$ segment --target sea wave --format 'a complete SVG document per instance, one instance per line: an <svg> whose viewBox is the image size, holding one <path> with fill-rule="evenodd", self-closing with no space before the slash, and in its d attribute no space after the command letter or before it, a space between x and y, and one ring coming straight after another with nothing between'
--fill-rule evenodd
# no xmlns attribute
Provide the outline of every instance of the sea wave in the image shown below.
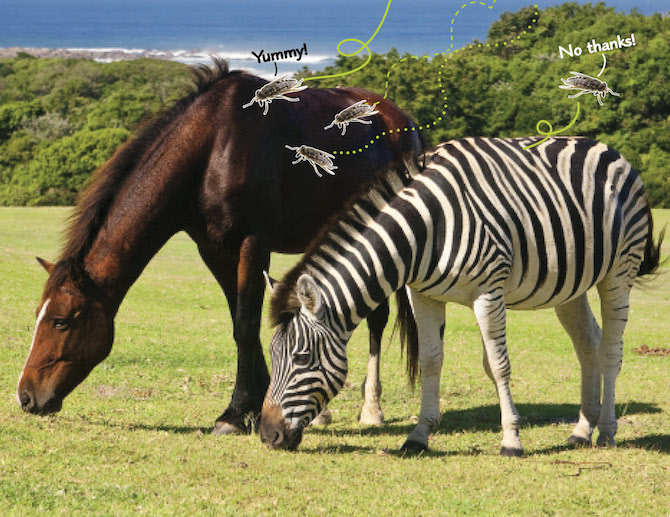
<svg viewBox="0 0 670 517"><path fill-rule="evenodd" d="M130 57L140 58L144 57L173 60L182 62L197 63L205 63L210 62L212 57L217 57L232 61L244 62L248 61L258 65L267 65L268 62L263 61L259 63L258 58L249 52L218 50L202 50L198 49L188 50L170 50L135 48L109 47L71 47L62 49L51 49L55 52L60 50L77 54L90 54L105 60L115 61L114 55L120 54L118 60ZM294 58L278 60L278 63L287 62L294 62L302 65L319 64L335 59L333 55L323 54L303 54L300 59Z"/></svg>
<svg viewBox="0 0 670 517"><path fill-rule="evenodd" d="M313 66L323 68L335 62L335 57L327 54L303 54L300 60L296 58L280 60L276 62L261 62L250 52L220 49L212 50L191 49L169 50L138 48L108 47L79 47L57 48L16 47L0 48L0 58L7 57L15 57L20 51L39 57L82 58L107 63L116 61L149 58L175 61L190 65L205 64L210 64L213 58L227 59L232 69L241 69L268 79L289 73L294 73L306 66Z"/></svg>

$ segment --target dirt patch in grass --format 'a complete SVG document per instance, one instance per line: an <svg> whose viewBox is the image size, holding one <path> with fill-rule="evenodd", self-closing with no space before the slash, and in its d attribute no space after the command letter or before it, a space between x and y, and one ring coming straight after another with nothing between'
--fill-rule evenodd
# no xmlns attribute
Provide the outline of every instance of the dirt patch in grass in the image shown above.
<svg viewBox="0 0 670 517"><path fill-rule="evenodd" d="M640 346L633 349L634 352L640 355L653 356L666 356L670 355L670 348L659 347L655 347L651 348L644 344Z"/></svg>

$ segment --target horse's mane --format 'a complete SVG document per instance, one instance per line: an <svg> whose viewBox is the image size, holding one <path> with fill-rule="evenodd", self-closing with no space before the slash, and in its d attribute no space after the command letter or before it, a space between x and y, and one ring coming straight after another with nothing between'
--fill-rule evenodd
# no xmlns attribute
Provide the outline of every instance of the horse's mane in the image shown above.
<svg viewBox="0 0 670 517"><path fill-rule="evenodd" d="M116 194L125 180L140 161L147 150L166 127L175 119L186 111L200 95L206 92L220 80L231 75L227 62L221 59L213 58L213 67L198 65L191 68L193 79L191 91L172 105L159 112L141 126L134 137L125 143L112 157L96 171L90 183L81 196L71 216L66 234L66 243L62 251L61 260L73 259L80 262L89 250L108 213Z"/></svg>
<svg viewBox="0 0 670 517"><path fill-rule="evenodd" d="M238 73L229 71L228 63L224 60L213 57L213 66L197 65L191 68L192 86L185 96L156 114L138 128L136 135L122 145L108 161L97 169L91 181L82 194L69 219L64 246L59 260L52 272L45 288L45 293L61 285L69 278L77 288L90 290L92 283L83 266L83 262L107 216L120 187L139 163L148 149L168 125L187 110L197 98L209 90L222 79Z"/></svg>
<svg viewBox="0 0 670 517"><path fill-rule="evenodd" d="M270 314L271 322L273 326L283 323L294 316L300 305L296 292L297 279L305 272L308 264L319 252L322 246L328 243L330 233L335 230L343 223L354 220L360 221L355 211L357 206L368 204L378 205L396 194L396 192L411 181L405 171L399 171L392 168L377 177L371 188L362 190L352 195L339 211L335 213L323 227L319 230L306 249L301 259L284 277L273 289L273 295L271 299Z"/></svg>

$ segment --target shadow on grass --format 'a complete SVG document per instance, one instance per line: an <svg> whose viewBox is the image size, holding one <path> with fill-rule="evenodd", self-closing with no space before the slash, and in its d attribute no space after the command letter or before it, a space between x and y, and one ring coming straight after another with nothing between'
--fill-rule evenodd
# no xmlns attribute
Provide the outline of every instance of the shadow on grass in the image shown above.
<svg viewBox="0 0 670 517"><path fill-rule="evenodd" d="M464 432L501 432L499 405L489 405L452 411L447 411L443 414L441 422L436 431L445 434ZM517 408L522 418L522 428L560 424L576 424L578 419L579 406L575 404L517 404ZM308 431L312 434L344 438L354 435L367 437L384 436L406 436L414 429L415 424L399 419L392 419L378 427L365 427L358 429L336 429L328 427L311 427ZM619 447L641 448L668 454L670 450L670 435L661 435L655 434L631 440L621 441ZM633 401L616 405L617 417L641 414L656 414L662 412L658 405ZM310 453L324 453L345 452L373 453L378 452L375 447L344 445L299 450ZM420 454L429 457L438 457L467 455L472 456L484 453L481 449L474 447L469 450L449 451L427 451ZM532 455L548 455L571 450L579 446L563 443L544 449L533 450ZM383 452L391 456L404 457L405 453L399 450Z"/></svg>
<svg viewBox="0 0 670 517"><path fill-rule="evenodd" d="M436 431L445 434L465 432L501 432L499 405L488 405L457 410L448 410L444 412L441 422ZM522 418L522 428L561 424L576 424L580 406L573 404L522 404L516 406ZM307 431L311 434L339 438L355 436L369 437L384 436L407 436L416 425L404 419L397 418L387 420L383 426L376 426L337 428L333 426L313 426ZM403 457L424 457L475 456L485 452L475 446L467 450L447 451L437 451L429 450L418 454L408 454L399 450L380 451L376 446L358 446L345 443L332 446L310 448L300 447L299 452L311 454L348 453L363 453ZM157 431L179 434L196 434L209 435L211 427L134 424L116 424L109 422L90 421L91 424L121 427L128 430ZM670 454L670 434L653 434L619 442L619 447L638 448ZM617 404L616 409L617 417L640 414L659 414L663 410L654 404L633 401ZM566 443L543 449L533 451L532 455L541 455L559 453L575 447Z"/></svg>
<svg viewBox="0 0 670 517"><path fill-rule="evenodd" d="M670 454L670 434L653 434L647 436L621 441L618 447L639 448L666 454Z"/></svg>
<svg viewBox="0 0 670 517"><path fill-rule="evenodd" d="M443 413L441 421L436 431L445 434L449 434L466 431L468 432L501 431L499 405L488 405L457 410L448 410ZM576 424L578 420L579 406L575 404L526 404L522 403L516 405L522 419L522 427L550 425L557 424ZM310 433L332 435L350 435L353 431L363 436L394 435L407 435L416 425L403 419L389 419L384 425L377 427L364 427L357 431L332 429L328 427L310 427ZM639 414L655 414L663 411L655 404L637 402L617 403L616 410L617 417Z"/></svg>

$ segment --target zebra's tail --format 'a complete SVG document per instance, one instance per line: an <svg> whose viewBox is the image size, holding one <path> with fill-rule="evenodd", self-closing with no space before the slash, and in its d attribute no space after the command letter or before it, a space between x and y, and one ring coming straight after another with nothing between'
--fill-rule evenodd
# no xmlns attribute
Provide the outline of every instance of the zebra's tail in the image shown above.
<svg viewBox="0 0 670 517"><path fill-rule="evenodd" d="M401 350L407 352L406 368L410 384L413 388L420 373L419 368L419 348L417 327L407 293L406 288L400 288L396 293L397 313L397 317L393 333L398 329L401 343Z"/></svg>
<svg viewBox="0 0 670 517"><path fill-rule="evenodd" d="M653 233L653 221L651 209L647 204L649 222L647 239L645 247L643 259L638 270L637 276L640 277L657 273L659 268L665 261L660 261L661 247L665 233L665 228L662 229L656 242L654 242Z"/></svg>

